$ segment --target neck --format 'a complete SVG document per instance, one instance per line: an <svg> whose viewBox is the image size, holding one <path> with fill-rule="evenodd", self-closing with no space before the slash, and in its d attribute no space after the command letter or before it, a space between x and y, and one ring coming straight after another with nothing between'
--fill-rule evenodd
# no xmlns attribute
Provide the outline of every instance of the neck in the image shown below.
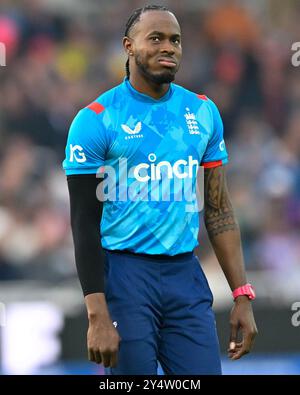
<svg viewBox="0 0 300 395"><path fill-rule="evenodd" d="M159 99L166 94L169 88L170 83L158 84L156 83L147 79L139 74L138 73L130 72L130 75L129 80L132 86L139 92L147 95L155 99Z"/></svg>

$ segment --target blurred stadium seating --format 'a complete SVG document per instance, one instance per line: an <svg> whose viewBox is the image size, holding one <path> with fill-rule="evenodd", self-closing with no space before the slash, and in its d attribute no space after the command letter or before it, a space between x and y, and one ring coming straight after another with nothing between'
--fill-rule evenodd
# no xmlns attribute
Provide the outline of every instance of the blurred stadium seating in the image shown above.
<svg viewBox="0 0 300 395"><path fill-rule="evenodd" d="M124 1L120 0L27 0L22 2L2 0L0 6L0 40L6 47L6 67L0 67L0 299L6 309L6 326L1 327L0 370L4 373L92 373L99 373L102 369L86 364L84 306L76 275L69 221L69 205L65 177L61 167L69 124L78 110L92 101L103 91L121 82L124 76L126 59L121 43L125 23L133 9L147 3L139 0ZM204 93L216 102L222 114L230 159L228 170L229 187L241 228L246 265L250 280L256 285L258 296L255 306L258 316L259 335L255 352L240 363L233 364L224 359L224 373L261 373L288 374L300 373L300 328L292 325L292 304L300 299L300 69L291 65L291 44L300 40L300 1L256 0L251 2L239 0L168 0L153 3L169 5L179 19L183 33L183 61L176 82L198 93ZM231 302L229 290L202 227L198 252L214 293L222 351L225 352L228 334L228 314ZM27 361L28 349L19 344L20 358L13 358L14 345L12 334L16 337L26 328L23 341L31 341L32 365ZM46 344L49 352L38 354Z"/></svg>

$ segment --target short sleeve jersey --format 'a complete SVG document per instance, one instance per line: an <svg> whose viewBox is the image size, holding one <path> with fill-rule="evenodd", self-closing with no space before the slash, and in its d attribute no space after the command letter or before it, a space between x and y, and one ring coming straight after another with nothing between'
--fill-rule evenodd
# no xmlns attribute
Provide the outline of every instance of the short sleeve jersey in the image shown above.
<svg viewBox="0 0 300 395"><path fill-rule="evenodd" d="M174 255L192 251L198 244L200 195L197 191L197 181L200 167L213 167L223 165L229 161L223 136L223 124L218 110L215 104L205 96L194 93L178 85L171 83L166 94L159 99L155 99L136 90L126 77L121 84L102 94L92 103L78 113L71 124L66 147L66 154L63 165L66 175L93 174L104 178L103 183L104 188L101 198L104 202L101 224L101 242L103 247L110 250L129 250L137 253Z"/></svg>

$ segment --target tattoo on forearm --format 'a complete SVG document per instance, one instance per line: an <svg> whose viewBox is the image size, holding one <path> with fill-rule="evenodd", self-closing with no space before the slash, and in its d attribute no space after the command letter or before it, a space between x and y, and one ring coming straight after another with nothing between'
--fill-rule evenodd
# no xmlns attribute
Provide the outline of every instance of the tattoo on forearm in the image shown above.
<svg viewBox="0 0 300 395"><path fill-rule="evenodd" d="M230 201L226 184L225 179L224 169L216 167L216 168L205 169L205 222L207 230L210 236L215 236L221 233L228 231L238 230L238 225L235 218L233 208Z"/></svg>

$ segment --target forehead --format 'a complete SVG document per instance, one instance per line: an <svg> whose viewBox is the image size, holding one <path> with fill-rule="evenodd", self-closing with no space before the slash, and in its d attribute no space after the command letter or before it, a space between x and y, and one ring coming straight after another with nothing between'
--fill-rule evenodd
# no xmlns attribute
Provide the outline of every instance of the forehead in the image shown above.
<svg viewBox="0 0 300 395"><path fill-rule="evenodd" d="M147 11L142 14L139 21L133 28L133 34L139 34L146 35L153 31L157 31L168 34L180 34L180 27L176 18L173 14L167 11Z"/></svg>

